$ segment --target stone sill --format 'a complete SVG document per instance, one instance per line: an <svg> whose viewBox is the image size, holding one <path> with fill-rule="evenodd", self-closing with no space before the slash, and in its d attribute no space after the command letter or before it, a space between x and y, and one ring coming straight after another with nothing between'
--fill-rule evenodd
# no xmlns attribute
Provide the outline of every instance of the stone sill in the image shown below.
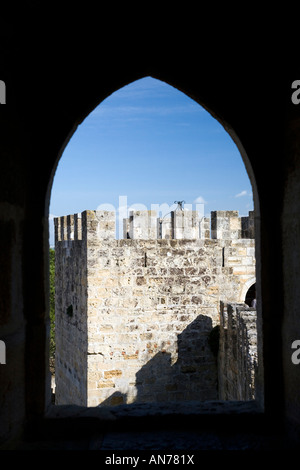
<svg viewBox="0 0 300 470"><path fill-rule="evenodd" d="M113 421L127 417L167 416L178 415L212 415L250 414L261 414L261 409L256 401L226 401L212 400L214 401L197 402L199 401L177 402L147 403L135 403L126 405L112 406L85 407L74 405L51 405L45 417L46 419L77 418L96 418L102 421Z"/></svg>

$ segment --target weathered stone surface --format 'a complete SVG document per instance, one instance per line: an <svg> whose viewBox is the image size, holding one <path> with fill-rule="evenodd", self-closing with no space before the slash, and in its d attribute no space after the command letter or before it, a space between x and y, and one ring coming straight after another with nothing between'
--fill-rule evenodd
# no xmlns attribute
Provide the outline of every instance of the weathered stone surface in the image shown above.
<svg viewBox="0 0 300 470"><path fill-rule="evenodd" d="M219 394L221 400L255 400L255 382L258 364L257 349L257 337L256 310L242 303L221 303L220 339L219 362L218 372L219 374Z"/></svg>
<svg viewBox="0 0 300 470"><path fill-rule="evenodd" d="M129 223L129 233L137 238L117 240L112 237L114 224L111 213L95 211L85 211L81 216L67 217L56 219L56 341L57 345L56 362L56 404L72 404L93 406L125 403L157 401L209 400L218 398L218 376L216 359L209 345L209 335L213 328L220 323L220 301L244 302L245 286L252 278L255 283L255 262L254 239L227 238L227 231L236 232L237 214L225 213L232 223L226 230L226 237L218 239L201 238L198 219L192 214L184 224L183 214L175 214L172 219L180 228L179 239L153 239L153 223L157 221L156 215L151 212L132 214ZM80 230L73 227L81 220Z"/></svg>

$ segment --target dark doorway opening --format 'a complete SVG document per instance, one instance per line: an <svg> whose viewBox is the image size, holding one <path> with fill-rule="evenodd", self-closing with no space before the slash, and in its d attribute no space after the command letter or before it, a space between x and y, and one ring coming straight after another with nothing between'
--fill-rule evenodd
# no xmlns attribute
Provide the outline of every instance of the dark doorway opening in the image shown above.
<svg viewBox="0 0 300 470"><path fill-rule="evenodd" d="M256 283L254 283L248 290L245 297L245 303L250 307L256 307Z"/></svg>

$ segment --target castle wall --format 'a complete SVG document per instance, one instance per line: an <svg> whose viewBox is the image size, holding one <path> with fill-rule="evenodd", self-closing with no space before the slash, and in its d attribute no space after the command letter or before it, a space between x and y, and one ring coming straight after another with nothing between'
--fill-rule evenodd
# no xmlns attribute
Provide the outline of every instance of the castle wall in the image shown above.
<svg viewBox="0 0 300 470"><path fill-rule="evenodd" d="M195 214L177 213L171 215L167 231L161 231L155 214L149 211L134 213L124 223L124 239L116 241L114 213L100 211L86 211L81 214L82 226L82 240L56 240L57 276L57 294L56 315L65 319L56 322L57 348L64 348L64 358L79 357L81 366L86 362L86 375L78 370L79 366L69 360L70 369L60 366L56 387L61 380L66 384L60 387L68 392L64 397L62 391L56 398L57 404L70 400L70 381L76 374L76 380L82 380L80 390L86 389L86 395L80 394L88 406L137 402L181 400L206 400L218 398L218 374L215 356L209 345L209 335L215 325L220 324L220 300L239 302L246 283L255 278L254 239L230 238L231 230L224 231L223 238L217 239L208 238L207 219L200 221ZM73 322L64 312L73 301L76 313ZM167 236L163 239L156 237L163 233ZM61 339L67 334L68 340Z"/></svg>
<svg viewBox="0 0 300 470"><path fill-rule="evenodd" d="M255 383L257 367L257 335L256 310L243 303L229 303L227 304L222 302L220 314L220 345L218 361L219 397L222 400L251 400L255 399Z"/></svg>

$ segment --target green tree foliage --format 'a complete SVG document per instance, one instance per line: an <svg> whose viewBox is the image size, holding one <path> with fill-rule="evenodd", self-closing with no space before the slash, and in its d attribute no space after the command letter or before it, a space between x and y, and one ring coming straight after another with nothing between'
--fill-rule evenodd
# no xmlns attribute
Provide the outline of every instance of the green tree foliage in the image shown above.
<svg viewBox="0 0 300 470"><path fill-rule="evenodd" d="M50 270L49 274L50 286L50 343L50 362L54 364L55 352L55 250L50 247L49 256L49 266Z"/></svg>

